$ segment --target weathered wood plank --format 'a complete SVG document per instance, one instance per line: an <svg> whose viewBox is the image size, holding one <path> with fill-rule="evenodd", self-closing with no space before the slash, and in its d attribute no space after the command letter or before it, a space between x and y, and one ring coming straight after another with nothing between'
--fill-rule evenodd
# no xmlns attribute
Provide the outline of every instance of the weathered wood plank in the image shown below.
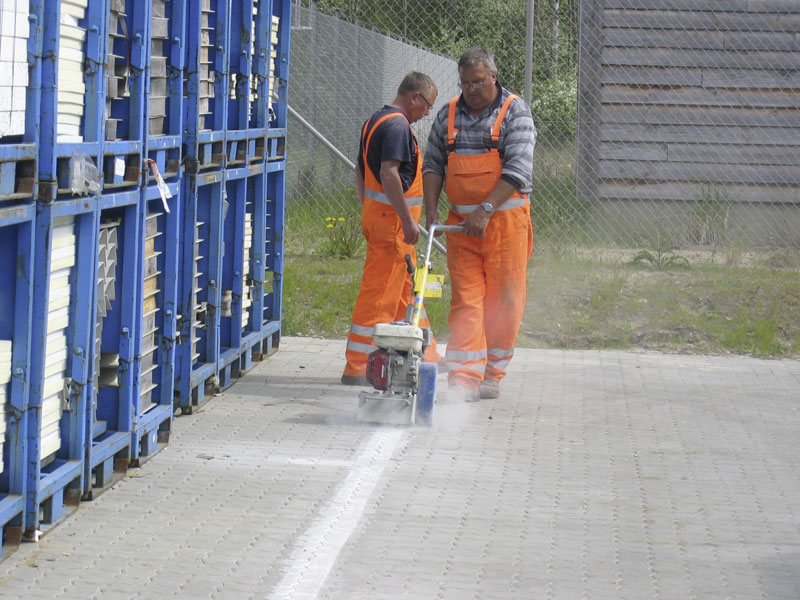
<svg viewBox="0 0 800 600"><path fill-rule="evenodd" d="M702 70L702 86L709 88L742 87L749 88L778 88L793 89L800 88L800 70L762 70L737 68L739 69L712 69Z"/></svg>
<svg viewBox="0 0 800 600"><path fill-rule="evenodd" d="M623 160L627 159L632 160L641 160L664 161L668 160L668 145L665 143L660 144L648 143L624 142L624 143L607 142L600 144L599 149L600 156L606 160L614 159Z"/></svg>
<svg viewBox="0 0 800 600"><path fill-rule="evenodd" d="M614 199L669 200L680 200L685 201L700 200L702 192L702 183L667 182L663 183L612 182L601 182L598 189L599 198ZM724 190L731 201L739 203L800 203L800 187L794 186L774 186L730 184L724 186Z"/></svg>
<svg viewBox="0 0 800 600"><path fill-rule="evenodd" d="M602 64L607 65L622 65L655 66L668 65L675 67L778 69L800 70L800 52L745 51L728 50L724 51L646 48L606 48L602 51Z"/></svg>
<svg viewBox="0 0 800 600"><path fill-rule="evenodd" d="M603 16L603 26L608 27L661 29L666 30L698 30L721 31L738 31L753 32L757 31L794 33L800 30L800 9L790 13L769 14L715 11L711 12L697 11L645 10L624 10L606 9Z"/></svg>
<svg viewBox="0 0 800 600"><path fill-rule="evenodd" d="M598 166L600 179L648 181L684 181L734 183L800 185L800 168L789 166L730 165L724 164L684 162L638 161L623 161L605 160L601 159Z"/></svg>
<svg viewBox="0 0 800 600"><path fill-rule="evenodd" d="M604 44L608 47L660 48L722 50L724 46L726 33L719 31L671 31L648 29L604 28ZM790 34L780 34L785 36L794 37Z"/></svg>
<svg viewBox="0 0 800 600"><path fill-rule="evenodd" d="M576 173L578 189L581 195L591 200L596 197L598 154L598 132L601 121L600 116L600 93L601 87L600 78L602 71L600 60L602 49L602 9L597 2L581 2L580 9L578 96L577 156Z"/></svg>
<svg viewBox="0 0 800 600"><path fill-rule="evenodd" d="M657 107L645 105L624 105L612 104L603 106L601 110L601 122L608 124L621 124L625 123L661 125L706 125L750 127L779 127L783 126L794 127L800 126L800 114L797 110L785 109L729 108L691 107Z"/></svg>
<svg viewBox="0 0 800 600"><path fill-rule="evenodd" d="M635 142L652 143L675 142L698 143L736 143L773 144L785 146L800 146L800 127L759 127L672 125L654 125L634 124L624 125L602 124L599 133L601 142Z"/></svg>
<svg viewBox="0 0 800 600"><path fill-rule="evenodd" d="M796 146L741 144L702 144L670 143L667 148L668 160L680 162L716 163L762 165L785 165L800 168L800 147Z"/></svg>
<svg viewBox="0 0 800 600"><path fill-rule="evenodd" d="M726 12L774 13L784 13L795 14L799 12L797 0L603 0L603 8L612 9L659 10L666 10Z"/></svg>
<svg viewBox="0 0 800 600"><path fill-rule="evenodd" d="M728 89L707 89L700 87L663 88L644 86L639 87L615 85L603 86L601 97L604 103L644 104L661 105L693 105L698 106L800 108L800 93L789 91L779 91Z"/></svg>
<svg viewBox="0 0 800 600"><path fill-rule="evenodd" d="M630 66L608 66L603 68L601 79L602 84L624 84L677 86L701 86L703 82L703 69L693 69L666 67L641 67L632 65ZM799 74L797 87L800 87L800 76Z"/></svg>
<svg viewBox="0 0 800 600"><path fill-rule="evenodd" d="M748 12L767 13L791 13L796 14L800 11L797 0L748 0L747 5Z"/></svg>
<svg viewBox="0 0 800 600"><path fill-rule="evenodd" d="M790 52L795 49L795 44L796 34L788 33L746 32L724 32L724 49L737 50L769 51Z"/></svg>
<svg viewBox="0 0 800 600"><path fill-rule="evenodd" d="M749 0L603 0L603 8L610 9L660 10L708 11L747 12Z"/></svg>

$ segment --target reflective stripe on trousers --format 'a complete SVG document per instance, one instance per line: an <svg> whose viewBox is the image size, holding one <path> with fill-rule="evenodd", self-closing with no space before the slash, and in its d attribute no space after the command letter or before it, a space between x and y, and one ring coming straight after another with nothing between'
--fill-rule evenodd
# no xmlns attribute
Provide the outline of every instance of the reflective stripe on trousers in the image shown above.
<svg viewBox="0 0 800 600"><path fill-rule="evenodd" d="M450 336L447 347L446 359L450 368L449 381L475 389L482 379L501 380L514 353L515 344L526 300L526 270L533 243L533 234L527 205L492 215L483 238L475 238L456 233L447 233L448 267L451 276L452 298L449 318ZM458 223L463 218L451 212L448 223Z"/></svg>
<svg viewBox="0 0 800 600"><path fill-rule="evenodd" d="M367 254L362 275L361 285L353 310L351 331L348 336L344 374L350 376L364 376L366 369L367 355L375 348L372 338L374 324L403 320L411 297L411 284L404 258L405 254L411 254L412 260L416 263L414 247L403 242L403 232L399 217L394 209L366 198L362 210L362 224L367 240ZM440 359L434 341L426 351L425 360L437 363ZM412 216L418 220L422 207L411 207ZM429 320L425 318L420 320L420 326L429 327Z"/></svg>

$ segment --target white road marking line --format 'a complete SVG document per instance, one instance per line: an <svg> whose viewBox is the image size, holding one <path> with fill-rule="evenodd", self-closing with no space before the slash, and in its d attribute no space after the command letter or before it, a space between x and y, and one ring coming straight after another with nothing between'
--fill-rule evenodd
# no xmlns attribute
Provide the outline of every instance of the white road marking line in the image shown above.
<svg viewBox="0 0 800 600"><path fill-rule="evenodd" d="M403 436L404 431L398 430L377 431L367 442L353 464L353 468L337 492L322 509L317 518L296 541L290 558L291 562L282 579L272 592L271 598L275 600L312 600L316 598L337 559L342 548L358 524L370 496Z"/></svg>

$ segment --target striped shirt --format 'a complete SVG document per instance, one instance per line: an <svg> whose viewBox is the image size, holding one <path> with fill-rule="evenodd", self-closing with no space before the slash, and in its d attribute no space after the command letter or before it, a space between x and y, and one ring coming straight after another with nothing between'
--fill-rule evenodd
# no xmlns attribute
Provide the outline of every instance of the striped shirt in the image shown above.
<svg viewBox="0 0 800 600"><path fill-rule="evenodd" d="M533 152L537 133L530 109L522 98L518 98L511 103L502 125L498 147L502 165L502 178L523 193L529 194L532 190ZM511 92L497 84L501 91L493 104L477 117L473 117L466 106L463 97L459 98L456 110L455 127L458 131L455 142L456 154L473 155L488 152L492 126L505 100ZM447 122L450 103L445 103L436 116L429 135L424 160L423 173L434 173L445 178L447 159Z"/></svg>

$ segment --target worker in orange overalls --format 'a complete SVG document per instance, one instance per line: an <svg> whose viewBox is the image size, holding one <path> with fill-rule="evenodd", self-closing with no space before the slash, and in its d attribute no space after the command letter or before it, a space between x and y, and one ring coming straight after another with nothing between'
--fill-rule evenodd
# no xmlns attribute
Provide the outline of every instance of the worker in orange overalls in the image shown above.
<svg viewBox="0 0 800 600"><path fill-rule="evenodd" d="M528 195L532 189L533 153L536 131L530 109L524 101L497 83L497 71L493 56L483 48L471 48L460 57L458 68L462 93L438 112L429 136L424 168L424 191L427 225L438 221L438 201L443 185L451 207L446 224L464 224L464 232L447 234L447 260L452 286L449 320L450 337L445 356L451 394L469 401L499 397L501 380L513 355L526 300L526 272L533 245L533 236Z"/></svg>
<svg viewBox="0 0 800 600"><path fill-rule="evenodd" d="M361 225L367 241L367 251L359 293L355 303L346 350L346 363L341 382L347 385L368 385L365 375L368 354L376 349L372 338L375 325L404 319L411 296L411 285L404 256L409 253L416 264L414 246L419 238L418 221L421 215L423 198L422 173L422 160L416 138L409 125L428 115L439 92L429 76L412 71L401 82L394 101L371 116L362 127L356 177L357 194L362 203ZM438 363L441 359L434 340L426 351L425 360ZM419 326L428 327L429 323L424 311Z"/></svg>

